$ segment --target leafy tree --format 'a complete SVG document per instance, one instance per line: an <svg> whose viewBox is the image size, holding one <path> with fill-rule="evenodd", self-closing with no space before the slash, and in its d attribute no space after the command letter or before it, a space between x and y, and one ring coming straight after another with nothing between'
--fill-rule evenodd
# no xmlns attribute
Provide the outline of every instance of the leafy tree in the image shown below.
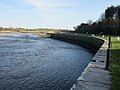
<svg viewBox="0 0 120 90"><path fill-rule="evenodd" d="M114 16L116 11L116 7L114 6L110 6L112 7L108 7L105 11L105 18L108 19L113 19Z"/></svg>

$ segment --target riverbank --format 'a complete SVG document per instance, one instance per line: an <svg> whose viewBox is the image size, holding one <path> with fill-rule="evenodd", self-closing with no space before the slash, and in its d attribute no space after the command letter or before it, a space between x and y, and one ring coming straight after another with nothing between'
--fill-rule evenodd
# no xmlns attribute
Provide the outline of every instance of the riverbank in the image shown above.
<svg viewBox="0 0 120 90"><path fill-rule="evenodd" d="M4 34L15 33L27 33L40 36L43 37L51 37L46 33L53 33L51 32L47 31L49 32L41 31L24 31L26 30L16 31L18 30L14 31L7 30L5 31L0 31L0 34Z"/></svg>
<svg viewBox="0 0 120 90"><path fill-rule="evenodd" d="M62 34L58 33L60 34L56 33L58 34L52 34L51 33L50 38L59 40L64 41L71 43L73 43L81 46L89 49L90 50L91 50L95 53L98 51L102 44L103 44L104 40L100 39L94 37L94 38L90 36L82 35L68 34Z"/></svg>
<svg viewBox="0 0 120 90"><path fill-rule="evenodd" d="M71 89L72 90L110 90L111 86L111 76L109 71L107 70L105 70L106 60L107 51L108 43L106 40L104 43L95 55L93 59L94 60L90 62L82 74L78 79L76 83L76 85L75 83Z"/></svg>
<svg viewBox="0 0 120 90"><path fill-rule="evenodd" d="M112 81L111 79L112 82L112 86L111 89L114 90L120 90L120 41L116 38L118 37L112 37L111 40L112 43L111 48L111 56L110 69L112 77Z"/></svg>
<svg viewBox="0 0 120 90"><path fill-rule="evenodd" d="M76 44L83 45L87 44L87 46L84 46L90 49L94 47L94 50L95 48L97 52L94 57L88 65L84 71L78 79L76 83L75 83L71 89L72 90L109 90L111 87L111 76L109 71L107 70L105 70L106 60L107 53L108 43L106 40L103 45L102 41L101 40L101 39L96 38L87 36L83 36L68 34L70 35L64 34L56 34L58 35L53 34L51 37L55 39L59 39L60 40L69 42L74 43L79 42ZM85 44L80 44L80 43L84 43Z"/></svg>

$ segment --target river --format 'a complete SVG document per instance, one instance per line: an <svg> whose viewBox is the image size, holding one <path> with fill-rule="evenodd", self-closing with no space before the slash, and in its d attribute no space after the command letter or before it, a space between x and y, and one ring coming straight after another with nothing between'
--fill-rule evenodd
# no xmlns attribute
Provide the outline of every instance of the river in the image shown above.
<svg viewBox="0 0 120 90"><path fill-rule="evenodd" d="M36 35L28 34L16 33L12 33L10 34L1 34L0 37L0 90L69 90L76 81L84 69L88 64L90 59L92 59L93 55L89 50L88 50L76 45L48 38L44 38Z"/></svg>

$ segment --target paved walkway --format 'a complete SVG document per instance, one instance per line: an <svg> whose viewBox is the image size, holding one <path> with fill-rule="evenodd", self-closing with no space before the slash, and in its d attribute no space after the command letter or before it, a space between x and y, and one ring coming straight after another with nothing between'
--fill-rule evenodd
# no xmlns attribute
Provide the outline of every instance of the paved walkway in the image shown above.
<svg viewBox="0 0 120 90"><path fill-rule="evenodd" d="M111 77L110 72L107 70L105 70L106 60L107 51L108 43L106 40L105 42L96 54L93 59L88 65L82 74L78 79L76 83L76 85L75 83L71 89L72 90L110 90L111 82L110 83Z"/></svg>

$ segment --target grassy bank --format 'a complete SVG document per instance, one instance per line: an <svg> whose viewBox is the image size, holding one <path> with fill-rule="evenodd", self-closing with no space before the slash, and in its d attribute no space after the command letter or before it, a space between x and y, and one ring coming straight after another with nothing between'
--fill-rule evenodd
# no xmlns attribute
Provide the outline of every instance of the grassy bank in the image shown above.
<svg viewBox="0 0 120 90"><path fill-rule="evenodd" d="M110 89L115 90L120 90L120 41L118 41L116 37L112 37L111 42L112 40L111 54L111 60L110 65L110 69L112 76L112 88Z"/></svg>
<svg viewBox="0 0 120 90"><path fill-rule="evenodd" d="M70 34L51 34L51 38L60 40L72 43L79 45L86 48L90 48L89 49L94 51L95 52L100 48L104 41L101 39L96 38L84 35L80 35Z"/></svg>

